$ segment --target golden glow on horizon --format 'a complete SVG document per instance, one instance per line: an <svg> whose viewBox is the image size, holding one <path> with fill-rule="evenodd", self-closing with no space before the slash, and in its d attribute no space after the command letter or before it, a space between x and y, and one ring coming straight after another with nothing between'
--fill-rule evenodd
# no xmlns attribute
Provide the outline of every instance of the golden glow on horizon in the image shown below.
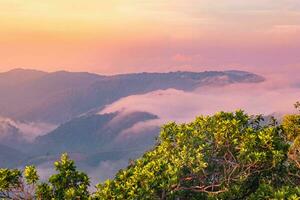
<svg viewBox="0 0 300 200"><path fill-rule="evenodd" d="M146 63L147 57L152 56L156 50L158 55L173 57L178 54L185 54L200 46L204 48L216 44L221 47L236 48L260 48L261 43L270 49L274 46L293 46L298 45L300 29L300 0L294 0L277 1L271 0L253 0L249 1L231 0L220 0L216 1L206 0L93 0L87 1L83 0L0 0L0 71L16 67L34 67L38 66L42 69L53 70L65 67L71 70L80 70L84 66L98 66L102 72L115 65L112 60L119 59L120 55L132 65L142 65ZM159 65L162 59L157 56L151 60ZM54 65L60 65L56 68L50 67ZM136 61L128 61L130 59L136 59Z"/></svg>

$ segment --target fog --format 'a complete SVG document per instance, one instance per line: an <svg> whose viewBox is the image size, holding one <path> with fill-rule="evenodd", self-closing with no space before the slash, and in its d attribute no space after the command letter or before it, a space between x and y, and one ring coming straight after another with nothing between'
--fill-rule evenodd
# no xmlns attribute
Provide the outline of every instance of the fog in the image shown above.
<svg viewBox="0 0 300 200"><path fill-rule="evenodd" d="M168 121L185 122L189 121L200 115L209 115L219 111L234 111L238 109L241 109L250 114L262 114L266 115L273 114L282 114L294 112L293 104L298 100L300 100L300 88L298 85L300 81L294 80L290 81L286 79L271 76L266 79L265 82L254 84L243 84L245 83L234 84L218 87L201 87L192 92L188 92L172 89L164 90L160 90L141 95L134 95L123 98L104 108L101 113L113 112L122 110L123 112L142 111L149 112L159 116L160 118L160 124Z"/></svg>
<svg viewBox="0 0 300 200"><path fill-rule="evenodd" d="M1 117L0 115L0 139L2 138L6 138L11 136L18 135L18 140L24 140L27 142L31 142L38 136L44 135L55 129L57 126L53 124L46 123L40 122L23 122L17 121L9 118Z"/></svg>

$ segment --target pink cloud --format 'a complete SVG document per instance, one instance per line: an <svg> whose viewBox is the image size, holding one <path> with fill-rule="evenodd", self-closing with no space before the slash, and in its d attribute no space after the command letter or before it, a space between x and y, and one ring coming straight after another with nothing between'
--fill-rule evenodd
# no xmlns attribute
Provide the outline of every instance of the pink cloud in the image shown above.
<svg viewBox="0 0 300 200"><path fill-rule="evenodd" d="M157 124L161 124L170 121L186 122L191 120L198 115L203 115L212 114L218 111L233 111L241 108L250 114L263 114L268 115L276 112L281 113L294 112L293 105L297 100L300 100L300 88L291 87L288 81L278 79L278 81L266 80L268 81L258 84L236 84L220 87L202 87L193 92L186 92L173 89L163 90L156 91L142 95L135 95L124 98L106 107L102 112L103 113L121 110L129 112L136 111L146 111L158 115L161 120L157 121Z"/></svg>
<svg viewBox="0 0 300 200"><path fill-rule="evenodd" d="M56 128L57 128L57 125L40 122L23 122L17 121L7 118L1 117L0 115L0 138L10 136L6 134L11 134L11 132L9 132L9 128L13 127L14 128L18 130L21 135L19 135L23 138L15 138L19 140L24 140L28 142L33 142L36 137L47 134Z"/></svg>

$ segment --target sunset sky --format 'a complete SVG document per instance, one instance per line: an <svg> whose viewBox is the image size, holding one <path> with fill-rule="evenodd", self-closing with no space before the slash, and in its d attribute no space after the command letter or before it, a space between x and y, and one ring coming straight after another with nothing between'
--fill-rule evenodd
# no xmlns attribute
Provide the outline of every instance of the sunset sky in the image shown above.
<svg viewBox="0 0 300 200"><path fill-rule="evenodd" d="M88 71L98 73L107 74L148 71L163 71L186 70L200 71L207 70L239 69L257 72L291 72L300 68L300 0L294 0L201 0L73 0L0 0L0 72L16 68L30 68L48 71L64 70L75 71Z"/></svg>

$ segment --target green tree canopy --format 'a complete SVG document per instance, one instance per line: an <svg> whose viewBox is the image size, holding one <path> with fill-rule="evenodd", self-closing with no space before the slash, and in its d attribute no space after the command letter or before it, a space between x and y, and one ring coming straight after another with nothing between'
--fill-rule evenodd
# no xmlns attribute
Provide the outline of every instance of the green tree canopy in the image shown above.
<svg viewBox="0 0 300 200"><path fill-rule="evenodd" d="M74 161L70 160L67 154L62 154L60 161L54 162L55 168L58 173L51 176L47 182L43 183L40 183L36 168L33 166L26 166L23 172L17 169L0 169L0 199L19 199L30 200L34 199L47 200L83 200L88 199L90 195L88 191L89 179L87 175L81 172L77 171L75 166Z"/></svg>
<svg viewBox="0 0 300 200"><path fill-rule="evenodd" d="M43 199L49 199L50 197L54 199L61 199L70 200L79 199L83 200L88 199L89 195L88 189L89 183L89 178L85 173L77 171L73 160L70 160L67 154L63 154L60 160L54 163L55 168L58 173L53 175L49 178L49 184L45 183L39 185L37 189L37 194L38 198Z"/></svg>
<svg viewBox="0 0 300 200"><path fill-rule="evenodd" d="M220 112L212 116L201 116L191 123L183 124L170 123L163 127L157 144L154 149L146 153L127 168L119 171L114 179L98 185L98 190L95 196L96 199L240 199L255 198L268 193L271 199L286 193L292 197L299 196L299 189L295 187L299 184L300 176L298 176L299 166L295 165L298 158L291 161L288 155L291 147L296 144L299 133L299 115L287 116L282 126L272 120L269 124L261 116L251 117L241 111L233 113Z"/></svg>

